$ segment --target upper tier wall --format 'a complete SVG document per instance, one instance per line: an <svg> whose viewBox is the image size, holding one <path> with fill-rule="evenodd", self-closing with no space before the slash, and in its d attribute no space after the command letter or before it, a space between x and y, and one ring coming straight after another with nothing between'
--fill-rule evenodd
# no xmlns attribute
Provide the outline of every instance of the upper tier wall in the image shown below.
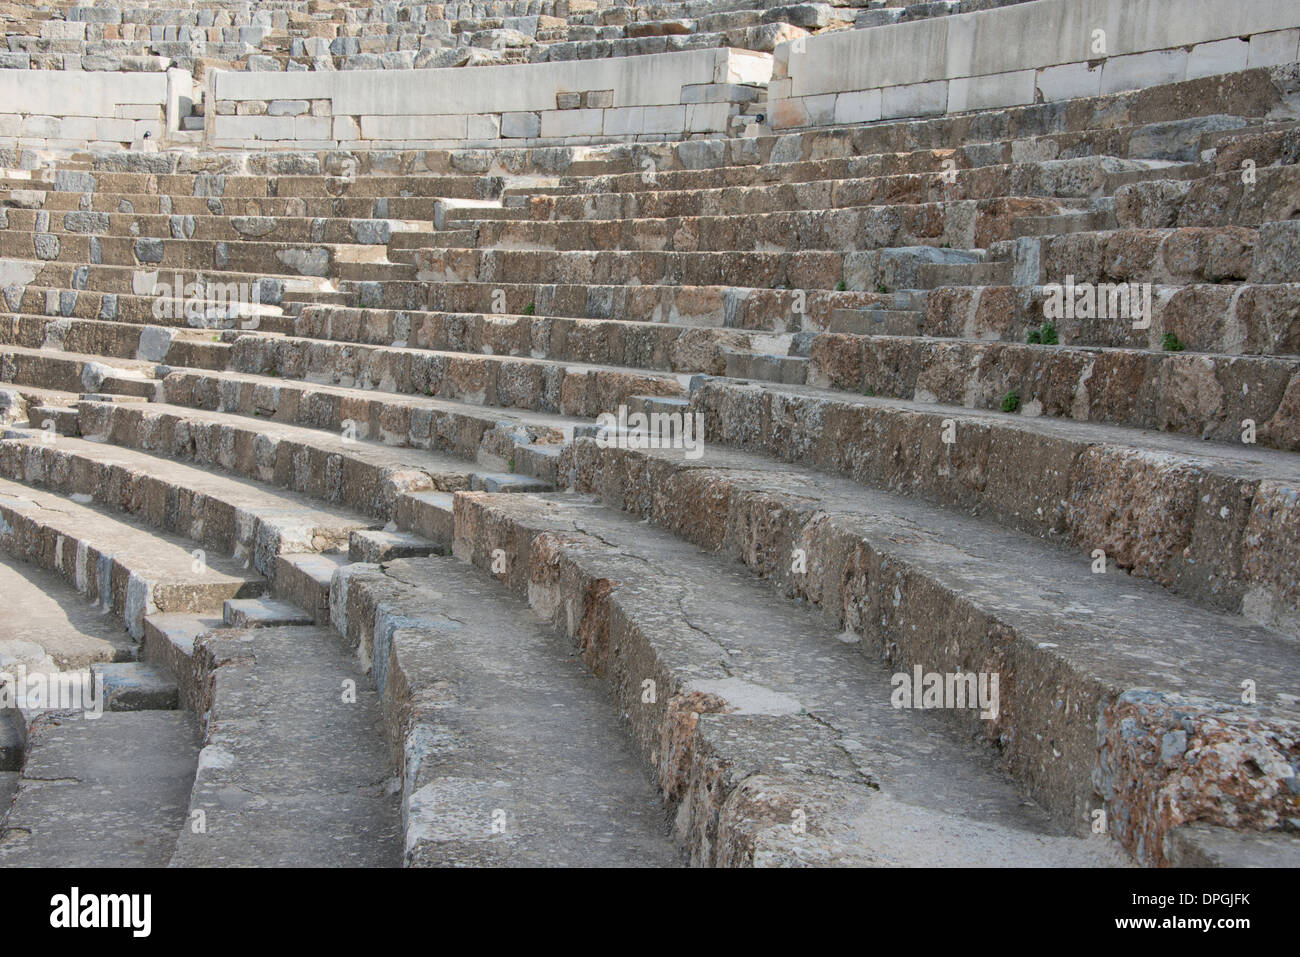
<svg viewBox="0 0 1300 957"><path fill-rule="evenodd" d="M647 56L473 68L402 71L284 72L214 72L209 79L206 141L210 146L228 148L265 147L387 149L605 142L726 134L729 120L757 90L771 78L771 56L726 48Z"/></svg>
<svg viewBox="0 0 1300 957"><path fill-rule="evenodd" d="M181 113L187 111L193 83L189 73L175 68L164 73L77 72L0 70L0 148L69 150L67 149L139 147L147 140L164 144L167 132L177 130Z"/></svg>
<svg viewBox="0 0 1300 957"><path fill-rule="evenodd" d="M1142 0L1039 0L999 9L811 37L780 45L775 53L774 78L769 88L769 123L780 130L992 109L1125 91L1255 67L1279 65L1300 60L1300 3L1295 0Z"/></svg>

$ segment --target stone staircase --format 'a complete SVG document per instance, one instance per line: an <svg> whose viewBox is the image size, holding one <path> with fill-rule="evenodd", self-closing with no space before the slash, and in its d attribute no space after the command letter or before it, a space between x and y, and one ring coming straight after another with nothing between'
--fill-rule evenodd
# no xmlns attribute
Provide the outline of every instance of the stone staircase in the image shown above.
<svg viewBox="0 0 1300 957"><path fill-rule="evenodd" d="M24 620L0 623L0 666L81 676L104 716L29 701L0 711L0 865L342 866L1066 866L1289 865L1300 862L1300 501L1300 103L1292 74L1274 67L1225 76L1212 100L1197 82L1004 110L766 135L755 98L731 138L598 146L356 153L0 150L0 575ZM343 6L316 1L232 9L194 4L192 25L157 9L163 47L184 29L260 31L250 69L349 68L333 59L423 52L422 39L522 33L507 59L625 53L644 41L872 26L1002 5L990 3L837 6L468 4ZM921 693L929 674L951 688L995 689L992 700L941 707ZM26 22L114 26L112 7L62 8ZM661 448L636 416L674 416L679 442Z"/></svg>
<svg viewBox="0 0 1300 957"><path fill-rule="evenodd" d="M494 0L454 3L401 2L364 5L307 0L231 4L180 0L144 0L131 4L53 4L0 6L5 43L0 69L161 72L176 66L200 78L212 68L270 71L411 69L577 60L721 47L771 52L777 43L823 31L958 12L958 3L891 6L877 0L837 0L833 3L757 3L750 0L692 0L628 4L597 0Z"/></svg>

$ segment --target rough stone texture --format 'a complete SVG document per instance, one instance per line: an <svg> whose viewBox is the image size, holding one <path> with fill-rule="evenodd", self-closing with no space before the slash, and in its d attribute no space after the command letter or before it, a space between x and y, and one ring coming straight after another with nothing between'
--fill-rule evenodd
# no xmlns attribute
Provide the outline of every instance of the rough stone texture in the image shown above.
<svg viewBox="0 0 1300 957"><path fill-rule="evenodd" d="M397 804L386 754L376 747L379 717L377 695L329 629L310 627L273 627L243 631L217 631L203 646L211 704L188 811L204 811L206 831L180 830L171 866L328 866L332 867L397 866L399 851ZM345 681L355 682L355 702L345 702Z"/></svg>
<svg viewBox="0 0 1300 957"><path fill-rule="evenodd" d="M177 711L109 712L94 720L52 714L37 718L29 731L29 753L14 801L0 831L0 862L6 867L158 867L167 865L184 822L198 755L198 731L194 715Z"/></svg>
<svg viewBox="0 0 1300 957"><path fill-rule="evenodd" d="M112 116L62 116L56 96L0 120L0 547L25 562L0 567L24 612L0 630L0 664L100 665L112 707L185 707L208 717L208 748L190 795L210 830L183 832L176 863L681 863L708 865L1205 865L1294 863L1300 471L1299 135L1282 121L1297 110L1296 25L1252 36L1263 3L1220 17L1163 18L1117 37L1109 58L1082 64L1070 29L994 44L996 22L1050 25L1067 4L939 3L863 10L812 3L740 9L501 5L483 8L264 10L141 11L16 21L0 103L71 89ZM890 679L912 668L1000 675L998 714L893 709ZM1150 290L1149 323L1085 308L1047 323L1051 290L1066 279ZM597 415L687 415L705 444L688 452L641 449L639 424L598 434ZM252 317L205 287L188 309L159 310L177 277L259 292ZM956 67L887 40L904 32L978 44ZM443 76L405 70L465 65L496 69ZM809 56L865 43L873 56ZM2 765L17 768L22 746L5 739ZM63 839L51 816L32 840ZM1100 810L1111 837L1084 836Z"/></svg>
<svg viewBox="0 0 1300 957"><path fill-rule="evenodd" d="M340 608L334 623L358 644L380 685L389 738L401 754L405 861L408 866L486 865L497 866L674 866L679 860L669 838L665 812L626 738L600 684L575 660L568 639L554 634L476 570L445 559L399 560L350 578L345 611Z"/></svg>

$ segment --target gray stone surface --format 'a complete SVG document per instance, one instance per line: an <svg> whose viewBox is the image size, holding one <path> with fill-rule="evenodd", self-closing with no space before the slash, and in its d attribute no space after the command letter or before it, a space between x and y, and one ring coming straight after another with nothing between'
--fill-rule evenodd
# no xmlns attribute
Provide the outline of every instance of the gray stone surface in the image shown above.
<svg viewBox="0 0 1300 957"><path fill-rule="evenodd" d="M376 674L383 682L389 723L411 713L411 723L405 726L403 802L406 863L411 866L481 865L502 866L669 866L678 862L662 805L632 747L620 731L618 715L601 684L573 658L573 648L480 572L448 558L404 559L389 564L379 594L388 598L375 637ZM425 700L442 701L441 707L427 708ZM363 580L349 586L365 589Z"/></svg>
<svg viewBox="0 0 1300 957"><path fill-rule="evenodd" d="M0 592L23 613L0 615L0 668L21 661L32 669L48 657L49 663L60 669L81 668L94 662L126 660L134 655L135 646L119 618L104 614L104 609L89 601L61 577L34 564L21 561L5 551L0 551Z"/></svg>
<svg viewBox="0 0 1300 957"><path fill-rule="evenodd" d="M384 746L377 697L372 685L329 629L310 627L273 627L244 631L221 631L210 641L206 652L217 665L212 673L211 709L189 811L203 811L207 830L183 829L177 842L171 866L327 867L396 866L400 863L400 831L393 775ZM355 682L355 701L345 701L345 682Z"/></svg>
<svg viewBox="0 0 1300 957"><path fill-rule="evenodd" d="M1300 868L1300 835L1286 832L1245 832L1223 827L1194 824L1174 829L1166 840L1166 854L1172 866L1190 868Z"/></svg>
<svg viewBox="0 0 1300 957"><path fill-rule="evenodd" d="M51 715L38 718L30 734L29 753L14 803L0 833L0 867L155 867L167 865L184 822L198 754L198 731L193 714L177 711L143 711L139 712L107 712L97 720Z"/></svg>

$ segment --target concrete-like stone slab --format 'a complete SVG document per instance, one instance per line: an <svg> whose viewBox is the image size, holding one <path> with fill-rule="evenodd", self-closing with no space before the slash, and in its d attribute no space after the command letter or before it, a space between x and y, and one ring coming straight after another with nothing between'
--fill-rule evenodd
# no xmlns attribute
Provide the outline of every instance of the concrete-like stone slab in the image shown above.
<svg viewBox="0 0 1300 957"><path fill-rule="evenodd" d="M194 715L179 711L142 711L138 712L106 712L98 719L50 716L38 718L29 738L29 754L14 802L0 834L0 867L155 867L167 865L184 823L198 755L198 732Z"/></svg>
<svg viewBox="0 0 1300 957"><path fill-rule="evenodd" d="M211 673L211 712L188 810L203 813L204 829L185 828L180 834L170 865L181 867L248 866L321 866L328 867L397 866L400 862L400 829L393 777L382 735L376 691L332 632L317 627L271 627L222 633L209 650L218 665Z"/></svg>

